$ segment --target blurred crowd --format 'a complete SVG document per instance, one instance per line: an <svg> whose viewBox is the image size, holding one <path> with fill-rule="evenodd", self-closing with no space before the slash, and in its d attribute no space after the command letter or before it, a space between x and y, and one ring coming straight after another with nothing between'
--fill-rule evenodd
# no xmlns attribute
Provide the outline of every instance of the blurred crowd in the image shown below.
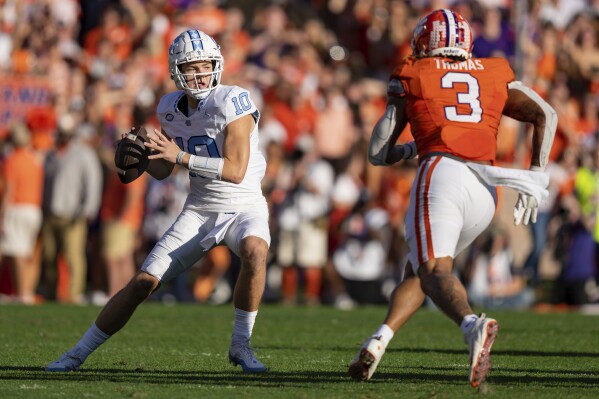
<svg viewBox="0 0 599 399"><path fill-rule="evenodd" d="M373 126L384 110L389 72L410 52L411 33L420 17L435 8L454 8L472 23L475 57L502 56L509 60L518 78L541 94L559 113L559 124L548 170L551 177L549 200L542 204L536 224L510 235L510 214L515 198L502 191L496 221L459 261L456 271L466 283L475 306L525 308L541 302L579 305L597 301L599 176L599 0L551 0L406 1L394 0L277 0L266 1L216 0L0 0L0 109L2 224L0 288L3 300L31 304L47 301L102 304L127 282L157 239L171 224L183 205L188 187L186 170L178 170L166 180L158 181L145 176L128 185L119 183L113 161L116 140L134 126L158 127L154 109L161 96L175 89L168 72L167 49L174 36L191 27L212 35L220 45L226 63L222 83L247 87L261 112L260 142L268 163L262 189L270 204L272 241L265 300L293 304L332 304L345 310L361 303L384 303L403 271L407 249L403 236L403 221L417 164L413 160L393 167L374 167L366 162L366 150ZM187 274L167 284L152 298L165 301L227 302L230 298L238 261L225 247L217 247ZM528 168L531 130L505 117L499 131L498 162L507 167ZM30 238L10 222L15 209L26 217L35 236ZM411 141L409 126L400 141ZM135 231L135 240L128 239L124 231ZM523 234L531 245L520 246Z"/></svg>

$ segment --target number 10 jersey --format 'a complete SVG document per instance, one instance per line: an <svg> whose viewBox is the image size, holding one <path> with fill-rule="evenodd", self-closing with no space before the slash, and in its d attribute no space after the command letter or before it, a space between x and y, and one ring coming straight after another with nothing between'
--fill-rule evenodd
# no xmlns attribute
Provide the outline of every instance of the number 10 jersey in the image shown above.
<svg viewBox="0 0 599 399"><path fill-rule="evenodd" d="M205 100L201 101L197 110L189 118L178 107L179 101L186 101L184 91L178 91L167 94L161 98L157 108L158 117L161 125L166 134L175 140L181 149L194 155L219 158L223 157L224 131L227 125L245 115L253 115L256 124L250 136L250 156L247 170L243 181L238 184L202 177L190 171L190 192L184 207L201 211L234 212L252 209L265 203L261 188L261 181L265 173L266 161L259 149L258 124L259 120L259 112L251 99L247 90L237 86L218 85Z"/></svg>

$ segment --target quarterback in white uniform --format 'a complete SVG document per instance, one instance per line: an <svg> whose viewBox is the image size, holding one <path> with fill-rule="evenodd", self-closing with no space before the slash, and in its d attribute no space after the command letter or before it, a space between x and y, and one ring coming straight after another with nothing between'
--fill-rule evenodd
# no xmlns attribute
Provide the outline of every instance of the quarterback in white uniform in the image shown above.
<svg viewBox="0 0 599 399"><path fill-rule="evenodd" d="M200 210L224 212L251 209L258 203L265 203L261 188L261 181L265 172L266 162L259 149L258 128L259 113L252 101L248 91L237 86L218 85L206 99L200 101L198 111L189 117L179 109L181 102L187 104L186 92L178 91L165 95L160 101L157 111L161 126L168 136L174 139L180 149L188 153L209 158L222 158L224 153L225 127L240 118L250 116L256 121L249 137L249 160L245 176L241 182L237 184L221 179L214 179L203 177L190 171L190 191L187 206Z"/></svg>
<svg viewBox="0 0 599 399"><path fill-rule="evenodd" d="M169 280L191 267L215 245L226 245L241 258L241 270L234 291L235 320L228 357L231 363L241 366L245 373L257 373L266 371L266 367L256 358L250 345L250 338L265 284L266 259L270 242L267 205L261 190L261 181L265 172L266 162L259 149L258 129L259 113L246 90L236 86L220 85L224 62L218 45L211 36L197 30L187 30L175 38L169 49L169 71L179 91L165 95L158 104L157 111L162 129L149 134L146 144L152 151L148 173L157 178L163 178L169 175L176 164L189 168L190 192L181 214L148 255L140 270L127 286L111 298L94 323L75 346L46 367L47 371L75 371L95 349L124 326L137 307L142 302L165 281Z"/></svg>

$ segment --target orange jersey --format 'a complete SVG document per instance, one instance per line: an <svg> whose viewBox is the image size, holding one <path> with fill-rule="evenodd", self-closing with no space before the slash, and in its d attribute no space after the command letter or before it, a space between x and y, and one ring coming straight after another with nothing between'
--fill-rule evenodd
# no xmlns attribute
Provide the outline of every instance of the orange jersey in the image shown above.
<svg viewBox="0 0 599 399"><path fill-rule="evenodd" d="M514 74L506 60L498 58L483 58L457 62L439 57L419 59L409 57L392 72L391 79L396 78L401 81L407 96L407 115L420 157L436 152L448 153L467 160L489 161L495 164L497 132L508 91L507 84L514 80Z"/></svg>
<svg viewBox="0 0 599 399"><path fill-rule="evenodd" d="M25 204L41 206L42 202L44 172L42 164L33 152L27 149L19 148L6 158L4 162L4 177L6 184L11 186L11 193L12 197L8 199L9 203L16 204Z"/></svg>
<svg viewBox="0 0 599 399"><path fill-rule="evenodd" d="M100 211L100 219L103 221L119 220L138 230L142 226L144 211L144 198L146 187L146 174L144 174L132 182L128 184L121 183L116 172L110 170L107 175L102 199L102 203Z"/></svg>

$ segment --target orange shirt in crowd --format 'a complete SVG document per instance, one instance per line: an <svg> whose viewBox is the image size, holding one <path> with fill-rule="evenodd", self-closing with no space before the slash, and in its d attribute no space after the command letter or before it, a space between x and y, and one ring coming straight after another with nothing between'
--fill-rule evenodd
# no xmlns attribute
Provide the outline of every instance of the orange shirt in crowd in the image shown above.
<svg viewBox="0 0 599 399"><path fill-rule="evenodd" d="M551 82L554 77L557 69L557 59L554 53L543 53L537 65L537 77L546 79Z"/></svg>
<svg viewBox="0 0 599 399"><path fill-rule="evenodd" d="M450 59L436 58L417 59L410 57L392 73L391 78L397 78L402 82L407 95L407 106L406 110L421 158L432 152L442 152L455 155L463 159L495 162L497 133L504 105L507 99L507 84L515 79L507 60L499 58L489 58L473 59L461 62L454 62Z"/></svg>
<svg viewBox="0 0 599 399"><path fill-rule="evenodd" d="M37 106L29 109L26 113L25 121L31 133L32 146L37 150L42 151L46 151L52 148L54 143L54 136L57 124L55 110L50 106Z"/></svg>
<svg viewBox="0 0 599 399"><path fill-rule="evenodd" d="M135 229L141 228L144 212L144 199L146 187L146 175L144 174L139 178L128 184L123 184L119 179L117 173L112 170L107 173L105 185L103 192L102 203L100 211L100 220L107 221L119 220Z"/></svg>
<svg viewBox="0 0 599 399"><path fill-rule="evenodd" d="M127 25L122 24L107 28L100 26L93 29L88 32L84 40L84 48L87 54L94 56L97 55L99 45L102 40L107 40L113 45L114 53L119 60L124 60L128 58L132 51L133 46L132 41L132 31Z"/></svg>
<svg viewBox="0 0 599 399"><path fill-rule="evenodd" d="M215 36L221 33L224 29L226 25L226 12L220 8L203 5L199 5L186 11L183 16L183 24L188 27L192 27L195 29L199 29L212 36Z"/></svg>
<svg viewBox="0 0 599 399"><path fill-rule="evenodd" d="M3 168L4 178L7 187L10 187L9 194L8 203L16 204L41 206L42 202L44 172L43 171L43 165L33 151L23 148L18 148L5 159Z"/></svg>

